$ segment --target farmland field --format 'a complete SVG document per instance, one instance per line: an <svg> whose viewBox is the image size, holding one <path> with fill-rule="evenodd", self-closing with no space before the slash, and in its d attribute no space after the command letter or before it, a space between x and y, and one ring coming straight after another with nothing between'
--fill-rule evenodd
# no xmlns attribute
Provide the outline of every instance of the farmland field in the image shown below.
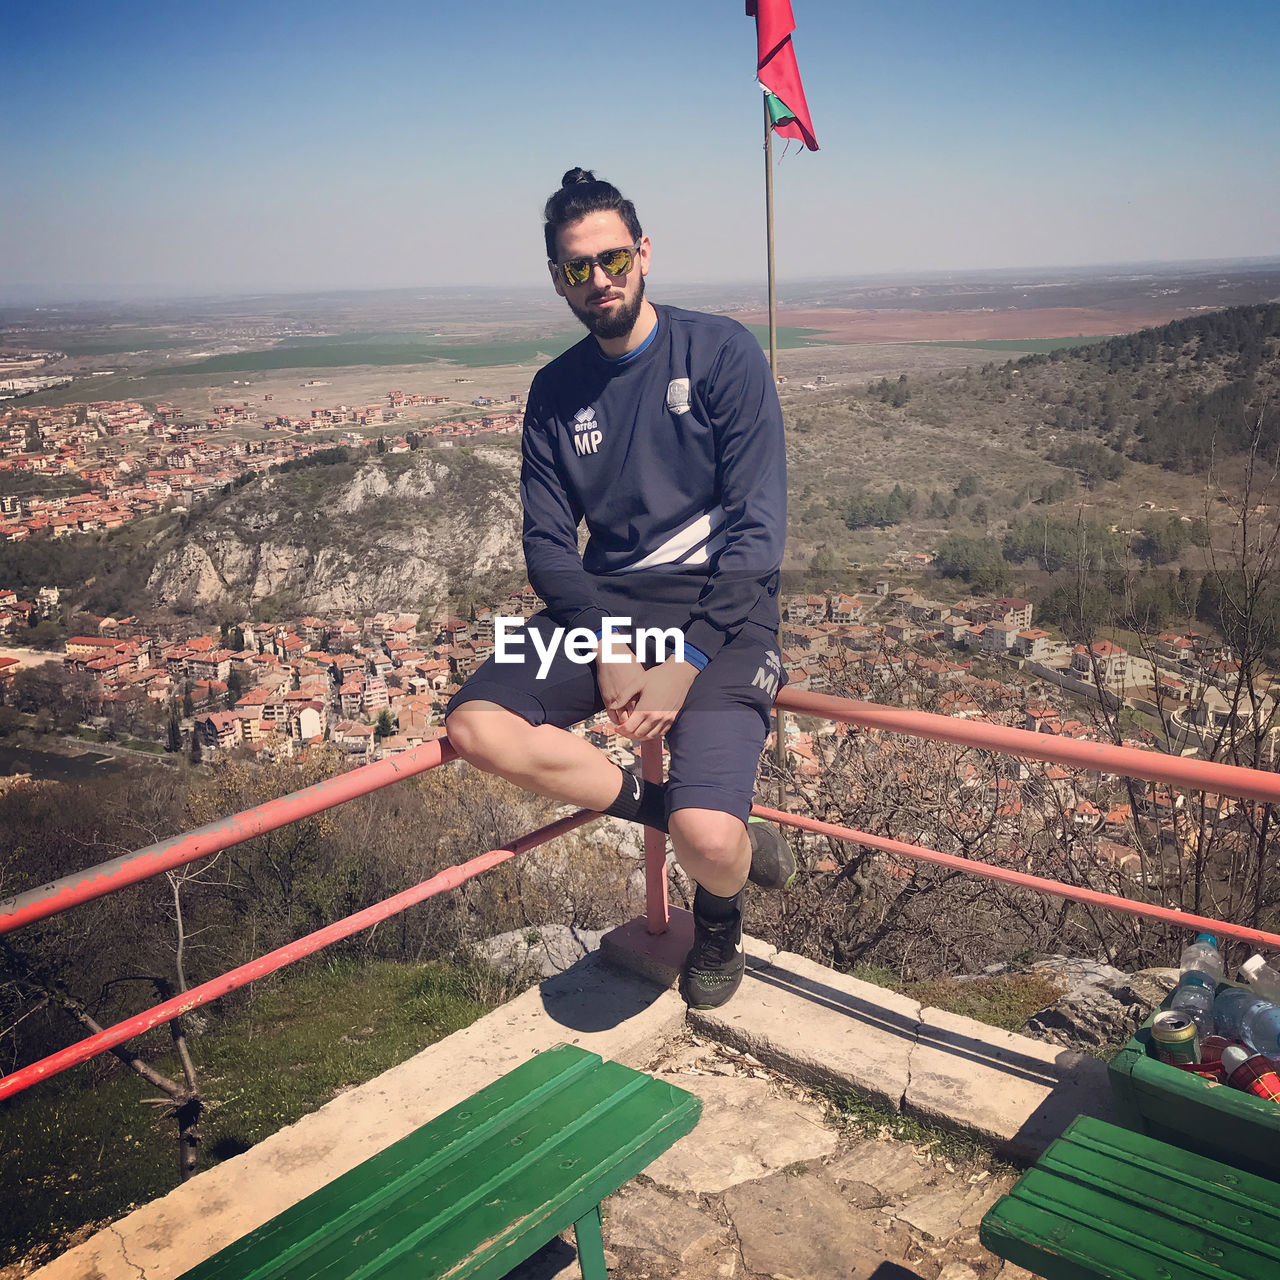
<svg viewBox="0 0 1280 1280"><path fill-rule="evenodd" d="M167 372L188 374L252 372L287 369L326 369L363 366L403 366L448 361L471 368L518 364L538 364L570 347L581 336L576 333L558 333L541 339L459 344L420 335L403 335L402 340L351 341L345 337L288 342L265 350L247 351L211 357Z"/></svg>
<svg viewBox="0 0 1280 1280"><path fill-rule="evenodd" d="M37 346L46 345L61 351L69 357L91 357L148 351L179 350L196 346L200 340L189 337L172 337L167 330L130 330L115 336L86 340L71 338L53 333L48 335L28 334L27 339Z"/></svg>
<svg viewBox="0 0 1280 1280"><path fill-rule="evenodd" d="M400 366L447 361L470 368L541 364L576 343L585 334L577 330L555 333L542 338L464 343L423 334L352 334L318 338L288 339L269 349L225 354L164 371L182 374L252 372L286 369L323 369L363 366ZM778 344L783 349L811 345L815 330L787 327L778 330ZM768 326L748 326L762 343L767 342Z"/></svg>
<svg viewBox="0 0 1280 1280"><path fill-rule="evenodd" d="M777 345L780 350L791 350L808 347L832 345L832 340L815 329L779 325L777 329ZM752 323L746 325L764 348L768 345L768 325Z"/></svg>
<svg viewBox="0 0 1280 1280"><path fill-rule="evenodd" d="M1090 345L1106 341L1111 335L1102 335L1049 338L961 340L922 342L908 344L915 346L943 346L999 352L1003 351L1036 354L1045 354L1055 351Z"/></svg>

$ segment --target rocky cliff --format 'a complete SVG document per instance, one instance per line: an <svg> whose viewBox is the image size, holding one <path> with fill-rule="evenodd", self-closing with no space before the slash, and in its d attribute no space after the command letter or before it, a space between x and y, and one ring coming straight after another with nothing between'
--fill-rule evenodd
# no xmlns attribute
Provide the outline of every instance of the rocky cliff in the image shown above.
<svg viewBox="0 0 1280 1280"><path fill-rule="evenodd" d="M146 579L150 605L196 611L248 611L265 602L270 610L311 612L324 615L423 607L481 578L522 572L516 451L500 448L465 450L426 448L408 454L271 472L194 514L187 528L168 537Z"/></svg>

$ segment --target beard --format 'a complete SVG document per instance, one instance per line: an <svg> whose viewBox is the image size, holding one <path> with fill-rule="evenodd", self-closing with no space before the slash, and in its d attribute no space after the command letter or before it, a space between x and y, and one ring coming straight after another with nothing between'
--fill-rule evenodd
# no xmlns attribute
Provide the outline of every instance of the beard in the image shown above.
<svg viewBox="0 0 1280 1280"><path fill-rule="evenodd" d="M629 302L625 302L608 313L601 313L579 305L566 298L569 307L578 320L598 339L609 340L624 337L631 332L637 321L644 298L644 281L642 276L635 297Z"/></svg>

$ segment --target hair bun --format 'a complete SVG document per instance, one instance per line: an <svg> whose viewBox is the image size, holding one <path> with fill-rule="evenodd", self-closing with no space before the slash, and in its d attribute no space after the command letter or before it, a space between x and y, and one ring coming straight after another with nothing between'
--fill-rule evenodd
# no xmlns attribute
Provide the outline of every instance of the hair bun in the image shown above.
<svg viewBox="0 0 1280 1280"><path fill-rule="evenodd" d="M612 184L597 178L592 171L574 167L563 174L560 187L548 198L544 208L544 238L548 262L558 261L558 234L564 227L592 214L606 212L616 213L622 220L633 243L641 241L643 233L632 202L624 198Z"/></svg>

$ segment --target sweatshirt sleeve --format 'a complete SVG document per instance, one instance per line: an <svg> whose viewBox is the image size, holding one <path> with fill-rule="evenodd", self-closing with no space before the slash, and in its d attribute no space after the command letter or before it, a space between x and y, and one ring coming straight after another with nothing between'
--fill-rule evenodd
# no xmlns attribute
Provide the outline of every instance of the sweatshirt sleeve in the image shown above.
<svg viewBox="0 0 1280 1280"><path fill-rule="evenodd" d="M551 440L552 424L546 419L531 388L522 431L521 499L523 510L523 547L529 580L556 623L568 627L582 627L599 632L605 612L598 602L592 578L585 572L578 549L577 530L584 513L563 482L557 469Z"/></svg>
<svg viewBox="0 0 1280 1280"><path fill-rule="evenodd" d="M755 338L743 328L727 340L718 353L705 383L704 397L715 439L720 502L726 514L725 543L684 629L686 641L711 659L741 627L762 595L777 590L775 577L781 565L786 529L786 459L782 416L775 385L768 363Z"/></svg>

